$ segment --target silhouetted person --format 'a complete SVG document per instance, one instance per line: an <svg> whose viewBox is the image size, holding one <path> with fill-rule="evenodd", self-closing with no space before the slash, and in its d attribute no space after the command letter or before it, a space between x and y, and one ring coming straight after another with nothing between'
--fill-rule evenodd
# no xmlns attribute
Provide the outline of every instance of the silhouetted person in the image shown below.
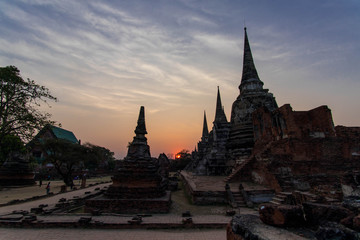
<svg viewBox="0 0 360 240"><path fill-rule="evenodd" d="M50 192L50 183L49 181L46 187L46 194L48 195Z"/></svg>

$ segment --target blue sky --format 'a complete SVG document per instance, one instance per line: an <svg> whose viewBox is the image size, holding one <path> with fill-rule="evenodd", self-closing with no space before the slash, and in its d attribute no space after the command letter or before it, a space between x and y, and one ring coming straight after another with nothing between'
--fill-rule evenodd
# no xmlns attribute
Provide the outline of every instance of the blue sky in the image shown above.
<svg viewBox="0 0 360 240"><path fill-rule="evenodd" d="M104 1L38 0L8 1L0 0L0 66L15 65L20 69L23 77L30 78L47 87L60 100L49 109L45 105L43 110L53 113L53 119L61 123L63 127L74 132L83 142L89 142L109 148L120 157L126 156L126 145L132 139L140 106L145 105L149 144L154 157L162 152L173 153L184 148L192 150L201 136L203 111L206 110L210 129L214 116L217 86L220 86L222 101L229 120L231 106L237 95L242 73L243 29L246 25L256 67L265 87L275 95L279 106L289 102L295 110L307 110L326 104L332 111L335 125L360 126L359 100L360 78L360 1L352 0L343 1L283 0L265 1L235 0L215 1L163 0Z"/></svg>

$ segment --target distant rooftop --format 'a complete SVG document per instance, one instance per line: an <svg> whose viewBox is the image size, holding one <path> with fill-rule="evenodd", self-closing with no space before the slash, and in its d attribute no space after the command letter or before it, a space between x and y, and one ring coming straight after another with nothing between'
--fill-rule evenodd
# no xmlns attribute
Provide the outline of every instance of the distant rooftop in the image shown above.
<svg viewBox="0 0 360 240"><path fill-rule="evenodd" d="M73 143L78 143L78 139L75 136L73 132L67 130L54 126L50 126L51 129L55 136L59 139L63 139L69 141Z"/></svg>

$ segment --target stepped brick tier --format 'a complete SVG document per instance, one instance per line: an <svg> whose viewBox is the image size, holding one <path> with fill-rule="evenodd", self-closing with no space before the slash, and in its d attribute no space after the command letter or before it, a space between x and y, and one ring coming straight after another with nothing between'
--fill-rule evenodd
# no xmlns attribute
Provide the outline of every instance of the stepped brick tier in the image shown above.
<svg viewBox="0 0 360 240"><path fill-rule="evenodd" d="M30 167L30 163L28 159L24 156L18 153L12 153L0 169L0 185L3 186L12 186L31 185L35 184L34 175L34 173Z"/></svg>
<svg viewBox="0 0 360 240"><path fill-rule="evenodd" d="M105 213L168 213L170 209L171 203L171 195L170 191L166 191L164 196L157 198L136 198L118 199L114 198L112 199L104 197L104 196L92 199L86 201L85 208L85 212L91 212L94 210L99 210Z"/></svg>
<svg viewBox="0 0 360 240"><path fill-rule="evenodd" d="M112 179L113 183L109 188L105 195L110 198L123 198L127 199L142 198L158 198L164 196L166 188L166 183L163 179L158 173L159 167L156 160L150 159L146 160L130 161L125 159L122 163L118 171Z"/></svg>
<svg viewBox="0 0 360 240"><path fill-rule="evenodd" d="M167 179L160 174L158 160L151 157L149 144L147 144L145 120L144 107L141 106L137 126L135 130L135 136L128 149L128 153L124 160L119 163L119 168L112 178L113 183L102 197L86 201L86 211L99 210L103 212L132 213L164 213L169 211L171 202L171 196L170 192L166 191L167 187Z"/></svg>

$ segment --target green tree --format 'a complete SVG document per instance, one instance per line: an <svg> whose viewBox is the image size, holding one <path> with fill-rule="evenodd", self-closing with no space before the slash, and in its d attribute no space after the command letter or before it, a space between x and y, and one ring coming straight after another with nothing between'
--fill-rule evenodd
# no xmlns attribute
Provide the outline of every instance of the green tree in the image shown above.
<svg viewBox="0 0 360 240"><path fill-rule="evenodd" d="M87 158L88 148L79 144L75 144L63 139L49 139L42 145L47 154L45 158L45 163L53 163L54 167L57 172L62 178L64 182L67 186L73 185L73 172L77 169L82 169Z"/></svg>
<svg viewBox="0 0 360 240"><path fill-rule="evenodd" d="M6 136L13 136L18 137L25 142L31 139L36 131L41 129L47 124L54 124L54 122L49 120L52 114L40 112L38 108L43 104L48 104L48 100L57 101L56 97L52 96L50 92L46 87L36 84L34 80L29 79L25 80L21 77L20 72L15 66L0 67L0 92L1 96L0 109L0 146L4 146Z"/></svg>
<svg viewBox="0 0 360 240"><path fill-rule="evenodd" d="M25 153L26 151L24 144L19 137L11 135L7 135L5 136L4 136L3 140L0 146L0 166L3 164L11 152L14 152Z"/></svg>
<svg viewBox="0 0 360 240"><path fill-rule="evenodd" d="M63 139L47 139L43 145L43 150L48 154L45 158L45 163L52 163L56 171L62 178L64 182L67 186L71 186L73 182L73 174L75 170L80 170L84 169L95 170L100 166L101 167L108 168L112 166L115 159L113 158L114 153L104 147L100 147L89 143L82 145L73 143Z"/></svg>
<svg viewBox="0 0 360 240"><path fill-rule="evenodd" d="M87 159L85 163L84 162L85 168L86 168L93 171L99 168L101 168L105 170L112 170L115 164L114 163L115 159L114 157L114 153L109 150L109 149L89 143L85 143L83 146L87 148L87 155L86 153Z"/></svg>

